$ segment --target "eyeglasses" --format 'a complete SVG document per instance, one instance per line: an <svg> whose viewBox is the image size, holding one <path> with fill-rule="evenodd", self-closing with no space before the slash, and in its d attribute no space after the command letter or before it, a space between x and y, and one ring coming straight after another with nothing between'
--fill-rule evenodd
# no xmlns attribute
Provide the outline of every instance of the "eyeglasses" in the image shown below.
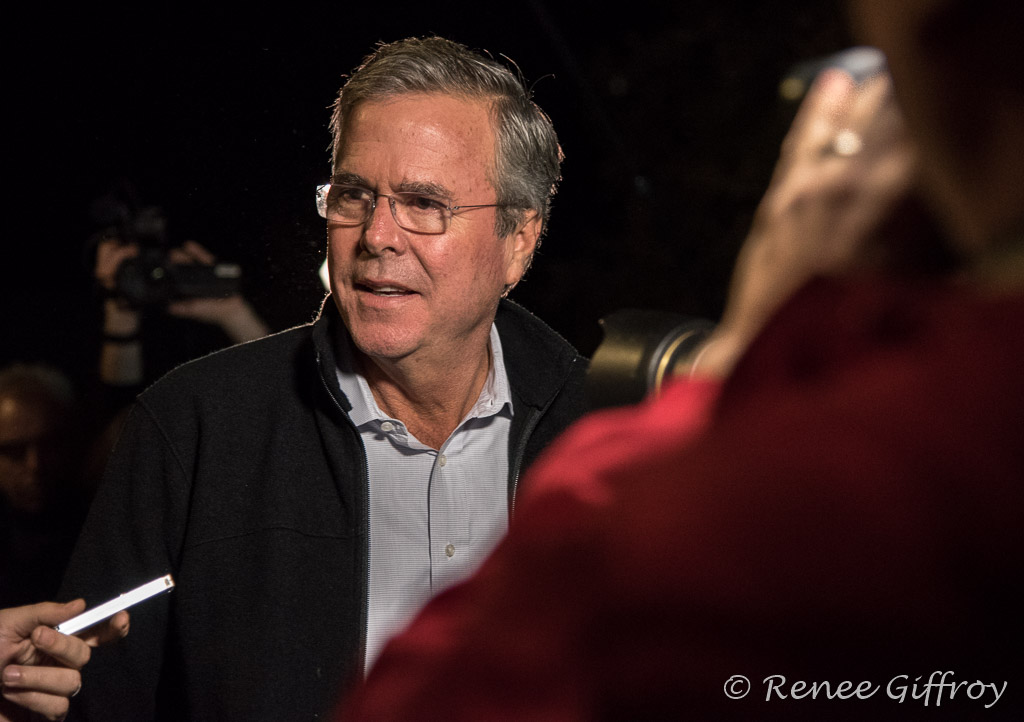
<svg viewBox="0 0 1024 722"><path fill-rule="evenodd" d="M446 232L453 216L458 212L477 208L502 207L502 204L487 204L452 206L441 200L418 192L398 192L390 194L376 193L364 187L346 184L328 184L318 185L316 192L316 202L319 215L334 224L351 226L360 225L370 220L375 210L378 198L387 198L393 218L400 227L416 233L437 235Z"/></svg>

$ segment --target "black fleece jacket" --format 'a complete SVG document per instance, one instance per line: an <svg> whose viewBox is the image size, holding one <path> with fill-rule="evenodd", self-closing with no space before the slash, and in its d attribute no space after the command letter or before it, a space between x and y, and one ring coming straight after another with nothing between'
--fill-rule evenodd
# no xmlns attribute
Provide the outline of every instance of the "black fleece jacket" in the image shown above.
<svg viewBox="0 0 1024 722"><path fill-rule="evenodd" d="M322 720L341 691L361 675L367 611L367 479L365 451L347 415L348 401L337 388L332 337L340 318L329 298L317 322L220 352L178 368L141 395L127 421L65 576L61 598L84 597L93 605L165 573L173 573L177 586L173 593L133 608L130 635L116 644L97 649L83 672L83 692L74 700L72 720ZM586 360L547 326L519 306L503 300L496 318L514 403L509 456L509 495L513 501L520 472L567 426L582 413Z"/></svg>

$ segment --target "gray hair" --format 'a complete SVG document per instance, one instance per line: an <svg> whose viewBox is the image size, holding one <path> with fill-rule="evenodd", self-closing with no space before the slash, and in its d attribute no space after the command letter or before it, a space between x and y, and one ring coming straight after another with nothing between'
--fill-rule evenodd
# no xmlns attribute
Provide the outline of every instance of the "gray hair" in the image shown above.
<svg viewBox="0 0 1024 722"><path fill-rule="evenodd" d="M411 38L377 46L376 51L366 57L342 88L334 105L330 128L333 135L332 167L336 167L342 148L346 120L359 103L415 93L439 93L489 102L496 138L495 160L492 181L497 193L497 203L502 205L496 215L495 233L502 239L515 231L524 218L526 210L536 210L546 227L552 199L557 189L563 155L550 119L531 99L531 93L522 80L504 66L457 43L437 36L422 38Z"/></svg>

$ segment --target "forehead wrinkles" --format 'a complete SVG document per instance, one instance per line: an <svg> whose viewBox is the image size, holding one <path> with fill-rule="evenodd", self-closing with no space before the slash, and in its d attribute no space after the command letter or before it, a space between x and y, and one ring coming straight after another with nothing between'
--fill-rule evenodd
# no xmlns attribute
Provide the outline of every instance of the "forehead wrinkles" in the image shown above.
<svg viewBox="0 0 1024 722"><path fill-rule="evenodd" d="M475 163L482 162L484 177L493 188L497 189L500 144L493 98L480 98L444 93L411 93L364 100L351 109L344 120L336 170L344 169L345 161L351 150L352 130L358 121L361 134L366 134L368 124L377 140L384 141L387 134L395 133L393 140L427 148L448 161L466 160ZM453 139L457 141L459 154L454 153ZM367 123L367 116L372 117L377 123Z"/></svg>

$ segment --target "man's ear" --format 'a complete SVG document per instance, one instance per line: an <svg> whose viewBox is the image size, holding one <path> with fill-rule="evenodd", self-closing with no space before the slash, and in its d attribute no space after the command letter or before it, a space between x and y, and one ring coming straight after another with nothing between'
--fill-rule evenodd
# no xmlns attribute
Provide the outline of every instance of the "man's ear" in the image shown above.
<svg viewBox="0 0 1024 722"><path fill-rule="evenodd" d="M510 257L506 268L505 289L510 289L518 283L529 267L543 227L543 221L539 213L535 210L529 210L511 236L510 241Z"/></svg>

